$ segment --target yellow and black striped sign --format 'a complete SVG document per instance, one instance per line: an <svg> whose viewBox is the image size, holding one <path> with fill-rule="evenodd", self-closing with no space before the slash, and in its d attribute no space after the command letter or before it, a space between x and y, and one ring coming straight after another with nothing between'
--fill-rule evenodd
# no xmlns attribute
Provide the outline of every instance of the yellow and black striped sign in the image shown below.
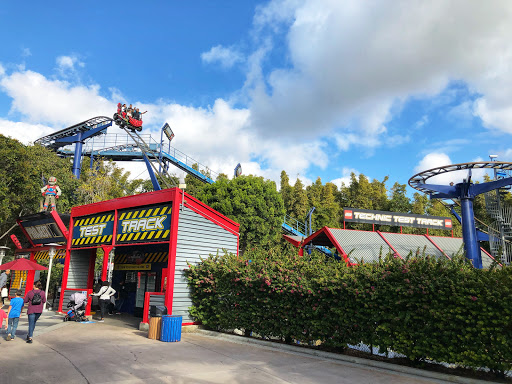
<svg viewBox="0 0 512 384"><path fill-rule="evenodd" d="M113 239L114 217L114 212L111 212L102 214L93 215L76 219L74 223L72 245L74 247L93 246L103 244L111 244Z"/></svg>
<svg viewBox="0 0 512 384"><path fill-rule="evenodd" d="M161 241L167 241L170 237L171 204L148 206L140 208L120 211L117 226L117 234L116 243L141 243Z"/></svg>
<svg viewBox="0 0 512 384"><path fill-rule="evenodd" d="M45 251L40 251L36 252L34 256L35 260L45 260L49 259L49 251L47 250ZM65 258L66 250L64 249L60 249L56 251L54 258L55 259L63 259Z"/></svg>
<svg viewBox="0 0 512 384"><path fill-rule="evenodd" d="M145 253L141 255L142 261L144 263L154 263L167 262L168 258L168 252L155 252L153 253ZM115 254L114 264L120 264L131 263L132 256L127 254Z"/></svg>

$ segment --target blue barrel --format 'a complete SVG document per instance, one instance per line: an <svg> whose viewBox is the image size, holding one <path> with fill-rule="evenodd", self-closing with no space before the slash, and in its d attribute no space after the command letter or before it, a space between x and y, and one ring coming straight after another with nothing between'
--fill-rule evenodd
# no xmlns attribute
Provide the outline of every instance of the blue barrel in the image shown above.
<svg viewBox="0 0 512 384"><path fill-rule="evenodd" d="M161 331L161 335L160 340L166 342L176 342L181 340L182 316L172 315L163 315L162 318Z"/></svg>

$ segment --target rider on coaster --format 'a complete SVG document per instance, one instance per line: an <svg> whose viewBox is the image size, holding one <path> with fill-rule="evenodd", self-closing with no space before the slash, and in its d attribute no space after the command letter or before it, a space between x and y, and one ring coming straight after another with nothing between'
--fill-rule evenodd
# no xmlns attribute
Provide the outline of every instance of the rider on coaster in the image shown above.
<svg viewBox="0 0 512 384"><path fill-rule="evenodd" d="M122 123L116 121L119 119L129 124L129 128L133 130L138 130L139 132L142 128L142 124L141 115L147 112L147 111L141 113L138 108L133 108L131 103L127 109L126 104L118 103L117 108L117 113L113 116L116 123L122 127Z"/></svg>

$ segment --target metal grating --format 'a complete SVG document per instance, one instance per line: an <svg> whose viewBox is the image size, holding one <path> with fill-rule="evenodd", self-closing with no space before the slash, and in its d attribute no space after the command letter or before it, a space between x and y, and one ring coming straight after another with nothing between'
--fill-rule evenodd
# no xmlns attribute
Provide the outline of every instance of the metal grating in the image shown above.
<svg viewBox="0 0 512 384"><path fill-rule="evenodd" d="M329 230L343 249L349 256L352 262L356 262L362 261L367 263L374 262L379 260L379 255L385 256L389 253L394 253L393 251L379 235L377 232L370 232L353 230L349 230L329 228Z"/></svg>
<svg viewBox="0 0 512 384"><path fill-rule="evenodd" d="M462 238L443 237L439 236L429 236L450 258L458 254L463 254L464 251Z"/></svg>
<svg viewBox="0 0 512 384"><path fill-rule="evenodd" d="M411 251L413 256L418 255L422 255L424 251L426 255L441 257L445 257L425 236L419 235L406 234L386 233L382 233L383 235L404 259Z"/></svg>

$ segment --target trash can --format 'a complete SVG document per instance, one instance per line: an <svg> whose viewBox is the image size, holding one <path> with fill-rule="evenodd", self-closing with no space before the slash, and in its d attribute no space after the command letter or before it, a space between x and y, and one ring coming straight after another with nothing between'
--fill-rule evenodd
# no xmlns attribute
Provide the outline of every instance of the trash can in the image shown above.
<svg viewBox="0 0 512 384"><path fill-rule="evenodd" d="M158 340L160 339L161 331L162 318L160 317L151 317L149 320L148 338L151 339Z"/></svg>
<svg viewBox="0 0 512 384"><path fill-rule="evenodd" d="M165 306L161 305L154 305L150 306L150 316L153 317L160 317L164 315L167 315L167 309Z"/></svg>
<svg viewBox="0 0 512 384"><path fill-rule="evenodd" d="M166 342L176 342L181 340L182 316L172 315L165 315L160 319L162 319L161 334L160 340Z"/></svg>

